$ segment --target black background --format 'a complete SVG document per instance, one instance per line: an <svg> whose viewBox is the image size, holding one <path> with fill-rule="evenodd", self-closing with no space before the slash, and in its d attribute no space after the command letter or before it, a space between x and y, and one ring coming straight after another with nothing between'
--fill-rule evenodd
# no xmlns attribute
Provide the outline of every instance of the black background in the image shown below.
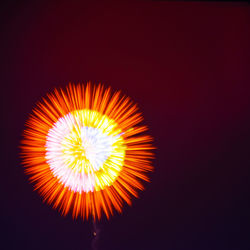
<svg viewBox="0 0 250 250"><path fill-rule="evenodd" d="M1 147L2 156L0 167L1 207L1 249L47 249L91 249L91 222L74 221L70 216L64 217L44 203L28 182L20 162L18 149L25 121L37 101L48 92L59 86L64 86L69 82L101 82L132 97L139 105L157 148L154 162L155 170L151 175L151 183L146 184L146 190L140 194L140 199L134 199L132 207L125 206L122 216L117 214L108 221L103 219L100 225L99 249L120 250L137 249L200 250L250 249L249 236L249 179L250 125L249 22L250 12L248 3L226 2L175 2L153 1L80 2L74 1L13 1L1 5Z"/></svg>

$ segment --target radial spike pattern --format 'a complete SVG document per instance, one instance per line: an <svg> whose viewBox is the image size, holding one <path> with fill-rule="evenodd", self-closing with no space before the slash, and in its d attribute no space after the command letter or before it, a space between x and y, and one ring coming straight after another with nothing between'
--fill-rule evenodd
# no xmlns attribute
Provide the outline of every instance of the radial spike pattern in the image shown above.
<svg viewBox="0 0 250 250"><path fill-rule="evenodd" d="M149 181L148 172L153 170L151 163L153 156L152 136L143 134L148 128L140 124L143 118L135 104L128 97L122 96L120 92L111 93L111 88L105 89L103 85L93 86L88 82L86 85L80 84L76 85L70 84L64 89L56 89L40 102L35 107L27 122L21 146L21 153L25 170L34 186L47 203L60 210L64 216L70 212L74 218L80 216L84 219L90 217L99 220L104 213L108 219L116 209L120 213L125 202L131 206L131 196L138 197L138 190L143 190L143 181Z"/></svg>

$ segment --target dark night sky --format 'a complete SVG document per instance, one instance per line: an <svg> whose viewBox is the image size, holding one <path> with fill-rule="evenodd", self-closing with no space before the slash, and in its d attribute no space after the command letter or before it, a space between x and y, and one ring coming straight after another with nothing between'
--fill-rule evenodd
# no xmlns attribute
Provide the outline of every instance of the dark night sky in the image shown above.
<svg viewBox="0 0 250 250"><path fill-rule="evenodd" d="M40 98L55 87L66 85L69 81L78 82L102 82L116 90L120 89L138 103L157 145L155 164L155 172L151 174L152 183L146 184L146 191L140 194L140 199L134 199L132 207L126 206L122 215L117 214L109 221L102 221L99 245L100 250L156 249L177 250L250 250L249 230L249 190L250 120L249 27L250 9L247 3L172 2L140 1L130 3L120 1L103 3L62 1L18 1L6 3L1 9L1 114L2 119L1 170L1 249L28 249L49 250L60 249L89 250L92 237L89 222L75 221L69 216L64 218L56 211L42 202L38 194L32 188L23 172L18 155L18 148L25 121L32 108Z"/></svg>

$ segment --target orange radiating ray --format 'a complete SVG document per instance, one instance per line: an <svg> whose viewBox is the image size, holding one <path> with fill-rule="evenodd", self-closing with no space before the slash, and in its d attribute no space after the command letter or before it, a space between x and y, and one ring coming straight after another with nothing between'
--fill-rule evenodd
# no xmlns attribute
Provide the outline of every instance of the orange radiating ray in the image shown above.
<svg viewBox="0 0 250 250"><path fill-rule="evenodd" d="M143 134L148 128L140 124L143 119L142 114L138 112L138 108L129 97L122 96L120 91L112 93L110 88L106 89L101 84L93 86L89 83L76 85L71 83L64 89L56 89L50 93L38 103L27 121L21 144L21 155L26 174L29 175L29 180L34 183L34 187L48 204L60 211L63 216L71 212L73 218L82 217L83 219L91 217L95 220L100 218L104 215L109 219L115 210L121 214L124 203L131 205L132 196L138 197L138 191L144 189L143 182L149 182L148 172L154 170L151 162L154 156L151 136ZM100 139L99 145L94 143ZM104 140L106 144L102 144Z"/></svg>

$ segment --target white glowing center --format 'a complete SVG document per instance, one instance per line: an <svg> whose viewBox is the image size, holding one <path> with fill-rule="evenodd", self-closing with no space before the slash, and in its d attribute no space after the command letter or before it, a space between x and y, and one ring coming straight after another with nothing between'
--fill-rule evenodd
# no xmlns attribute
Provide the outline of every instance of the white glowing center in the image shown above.
<svg viewBox="0 0 250 250"><path fill-rule="evenodd" d="M111 155L111 163L112 161L112 155L119 148L117 145L120 135L111 135L107 133L102 129L83 125L80 118L69 113L65 116L60 118L48 132L46 144L46 159L54 176L58 178L60 182L74 191L82 193L82 191L86 192L93 191L99 184L99 188L105 185L108 185L115 180L117 174L120 169L122 162L118 167L120 168L107 170L115 176L109 179L106 177L99 176L102 174L97 175L98 171L107 172L105 169L103 171L104 164Z"/></svg>
<svg viewBox="0 0 250 250"><path fill-rule="evenodd" d="M88 127L82 127L81 130L81 134L82 146L84 150L82 152L89 161L94 171L96 171L100 169L100 168L106 160L110 155L112 150L112 145L114 141L114 137L110 136L104 134L96 128Z"/></svg>

